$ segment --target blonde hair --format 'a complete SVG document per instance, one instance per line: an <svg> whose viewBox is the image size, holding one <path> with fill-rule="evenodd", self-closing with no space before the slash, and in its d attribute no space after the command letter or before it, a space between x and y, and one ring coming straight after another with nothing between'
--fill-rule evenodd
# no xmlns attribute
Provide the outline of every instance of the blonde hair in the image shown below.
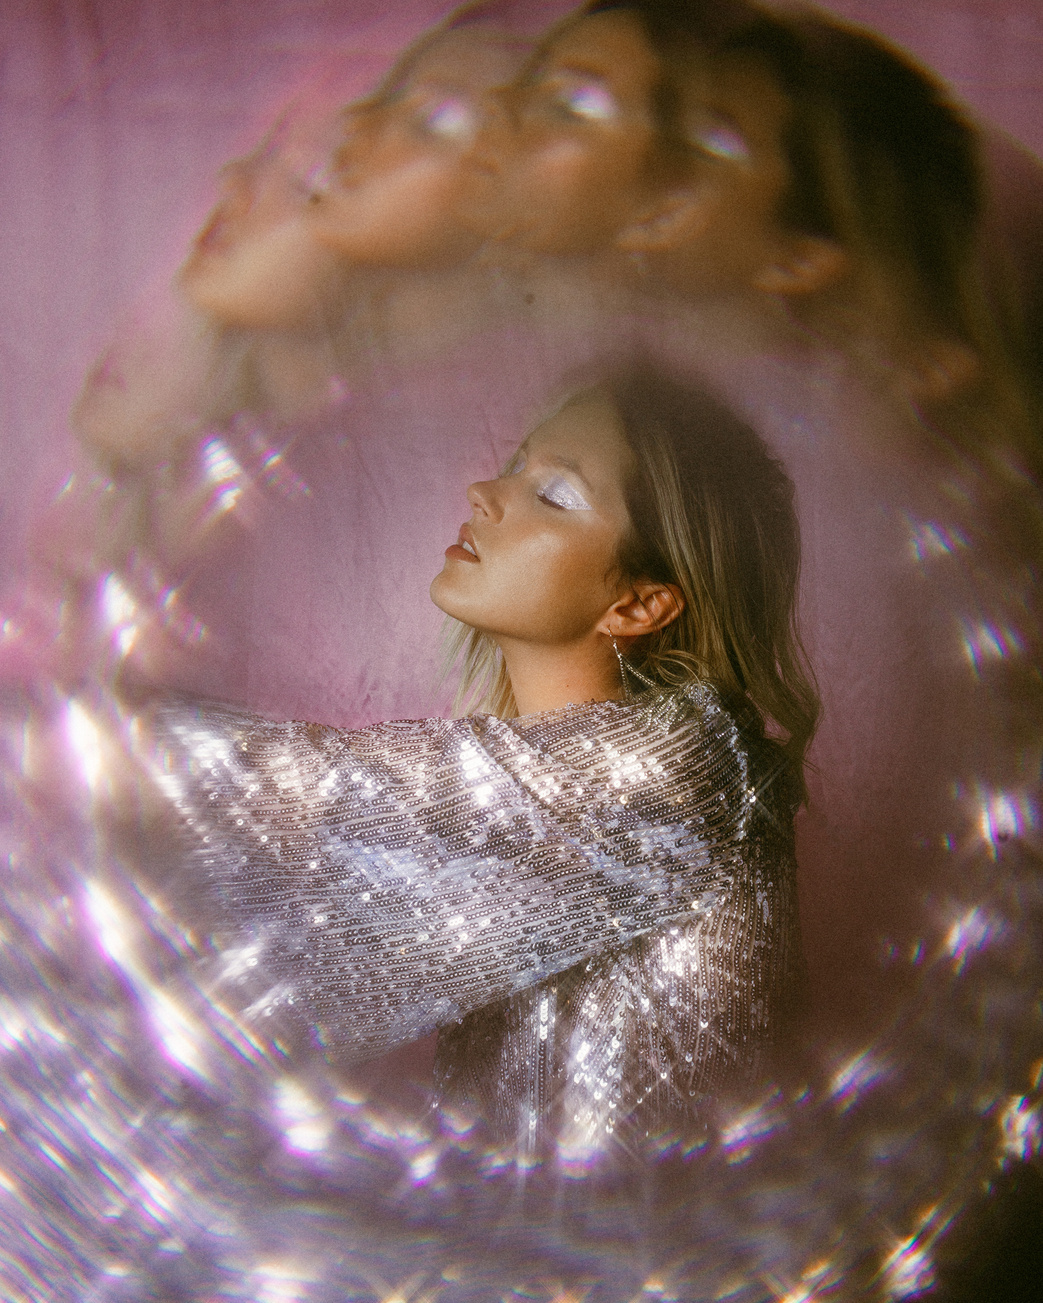
<svg viewBox="0 0 1043 1303"><path fill-rule="evenodd" d="M666 689L694 681L711 682L744 727L776 734L801 785L805 754L814 732L820 709L814 678L799 636L796 617L800 545L792 482L753 430L711 396L642 361L574 391L571 402L593 394L608 401L634 458L625 492L631 523L616 560L623 580L645 579L678 585L686 602L681 617L633 645L626 657L639 673ZM518 713L505 666L493 639L477 630L451 621L447 642L448 660L462 675L456 708L508 717Z"/></svg>

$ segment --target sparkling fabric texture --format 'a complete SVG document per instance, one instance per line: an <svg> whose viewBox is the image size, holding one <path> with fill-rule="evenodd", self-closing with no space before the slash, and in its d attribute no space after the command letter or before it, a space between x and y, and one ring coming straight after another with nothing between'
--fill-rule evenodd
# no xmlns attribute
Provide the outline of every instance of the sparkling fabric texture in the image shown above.
<svg viewBox="0 0 1043 1303"><path fill-rule="evenodd" d="M168 703L149 712L149 760L192 837L187 863L216 891L220 909L219 960L241 1006L263 1024L304 1026L338 1057L361 1061L441 1027L436 1071L444 1103L476 1111L525 1151L554 1138L562 1152L586 1155L613 1137L635 1139L691 1122L708 1095L740 1091L756 1079L793 992L800 966L792 846L793 803L779 749L770 742L746 740L711 688L695 684L683 691L625 703L593 703L508 721L491 717L395 722L350 732L302 723L278 724L221 707Z"/></svg>

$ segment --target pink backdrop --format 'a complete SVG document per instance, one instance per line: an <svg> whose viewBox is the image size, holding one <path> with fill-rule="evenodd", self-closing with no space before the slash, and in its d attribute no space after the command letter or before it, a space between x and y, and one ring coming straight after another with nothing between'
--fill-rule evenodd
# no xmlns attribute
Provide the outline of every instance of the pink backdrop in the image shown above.
<svg viewBox="0 0 1043 1303"><path fill-rule="evenodd" d="M354 84L364 89L405 42L452 7L437 0L401 0L393 6L366 0L5 0L0 40L0 208L3 214L0 271L5 316L0 328L0 445L3 461L1 565L11 565L28 509L25 489L44 473L52 484L66 454L66 412L92 356L106 338L118 309L154 279L168 276L211 200L215 170L254 139L265 120L311 69L336 53ZM831 7L900 41L938 71L978 113L1036 152L1043 152L1043 10L1037 0L840 0Z"/></svg>
<svg viewBox="0 0 1043 1303"><path fill-rule="evenodd" d="M140 0L9 0L4 11L0 68L0 201L5 219L0 266L6 312L0 330L3 406L0 565L8 573L18 560L24 527L62 478L72 453L66 413L93 356L109 335L120 309L152 284L167 281L210 203L219 166L254 142L275 111L315 69L338 65L348 93L366 89L405 43L449 10L437 0L410 0L392 7L370 0ZM351 437L364 430L376 450L381 429L397 431L384 464L372 450L362 480L345 463L344 514L331 487L291 552L273 544L241 586L254 583L259 603L270 578L297 603L281 625L256 621L256 655L243 661L235 688L275 713L310 714L309 701L323 699L323 717L339 724L434 709L432 647L439 621L422 597L443 547L466 514L461 487L474 473L491 470L517 412L538 392L538 378L503 369L487 384L477 349L469 364L467 439L428 415L424 386L394 394L372 418L355 413ZM1036 0L920 0L917 4L846 0L833 8L904 43L942 74L980 115L1032 149L1043 150L1043 14ZM870 851L873 803L889 782L884 738L879 763L863 759L875 739L846 725L838 734L824 730L821 813L837 807L830 784L857 807L843 826L866 819L867 844L847 863L812 817L804 832L816 888L804 898L823 971L836 971L864 900L881 888L874 871L891 856L885 833ZM818 612L823 654L836 666L850 655L843 641L875 602L887 609L886 567L862 568L858 516L846 510L828 519L804 521L828 599ZM890 668L916 660L897 646L881 619L879 641L859 648L862 678L841 684L851 703L836 718L857 719L859 693L876 721L906 718L903 700L918 694L920 679L897 680ZM352 609L353 584L374 558L409 591L404 606L369 609L352 646L324 629L324 611ZM795 441L789 449L801 488L821 483L821 502L843 502L858 468L822 479L813 441L793 396ZM854 772L875 766L879 790L845 780L848 752ZM413 507L420 489L439 488L431 510ZM297 590L293 568L310 555L309 577ZM328 546L335 536L352 552L348 566ZM843 515L850 541L837 547L834 522ZM248 626L256 608L246 596L238 612ZM875 507L868 495L861 504L870 530ZM339 684L338 665L352 664L355 676ZM380 648L365 631L376 626L384 633ZM370 521L368 531L350 531L353 519ZM309 552L308 527L322 549Z"/></svg>

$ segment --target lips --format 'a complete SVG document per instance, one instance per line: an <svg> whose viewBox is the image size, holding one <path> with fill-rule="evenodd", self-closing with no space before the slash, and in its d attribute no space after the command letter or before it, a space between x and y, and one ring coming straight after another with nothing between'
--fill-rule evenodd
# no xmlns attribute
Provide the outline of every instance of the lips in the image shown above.
<svg viewBox="0 0 1043 1303"><path fill-rule="evenodd" d="M460 529L457 542L446 549L446 557L463 560L473 564L481 563L475 544L474 538L469 526L465 524Z"/></svg>

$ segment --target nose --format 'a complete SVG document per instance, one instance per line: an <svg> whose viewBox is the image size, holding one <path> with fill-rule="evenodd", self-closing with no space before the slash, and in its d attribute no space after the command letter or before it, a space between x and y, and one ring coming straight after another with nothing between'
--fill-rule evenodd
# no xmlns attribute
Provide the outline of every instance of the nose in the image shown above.
<svg viewBox="0 0 1043 1303"><path fill-rule="evenodd" d="M257 176L259 165L254 155L230 161L222 168L219 175L221 205L226 212L241 214L247 213L254 202Z"/></svg>
<svg viewBox="0 0 1043 1303"><path fill-rule="evenodd" d="M481 517L494 523L503 517L503 505L501 489L502 481L498 480L473 482L467 489L467 498L475 517Z"/></svg>
<svg viewBox="0 0 1043 1303"><path fill-rule="evenodd" d="M513 95L510 87L489 89L483 96L481 102L481 112L468 154L470 161L482 170L498 172L517 126L516 117L513 107Z"/></svg>
<svg viewBox="0 0 1043 1303"><path fill-rule="evenodd" d="M330 153L330 163L335 172L346 171L350 166L366 132L371 129L379 106L378 98L372 97L346 106L341 112L340 116L338 137Z"/></svg>

